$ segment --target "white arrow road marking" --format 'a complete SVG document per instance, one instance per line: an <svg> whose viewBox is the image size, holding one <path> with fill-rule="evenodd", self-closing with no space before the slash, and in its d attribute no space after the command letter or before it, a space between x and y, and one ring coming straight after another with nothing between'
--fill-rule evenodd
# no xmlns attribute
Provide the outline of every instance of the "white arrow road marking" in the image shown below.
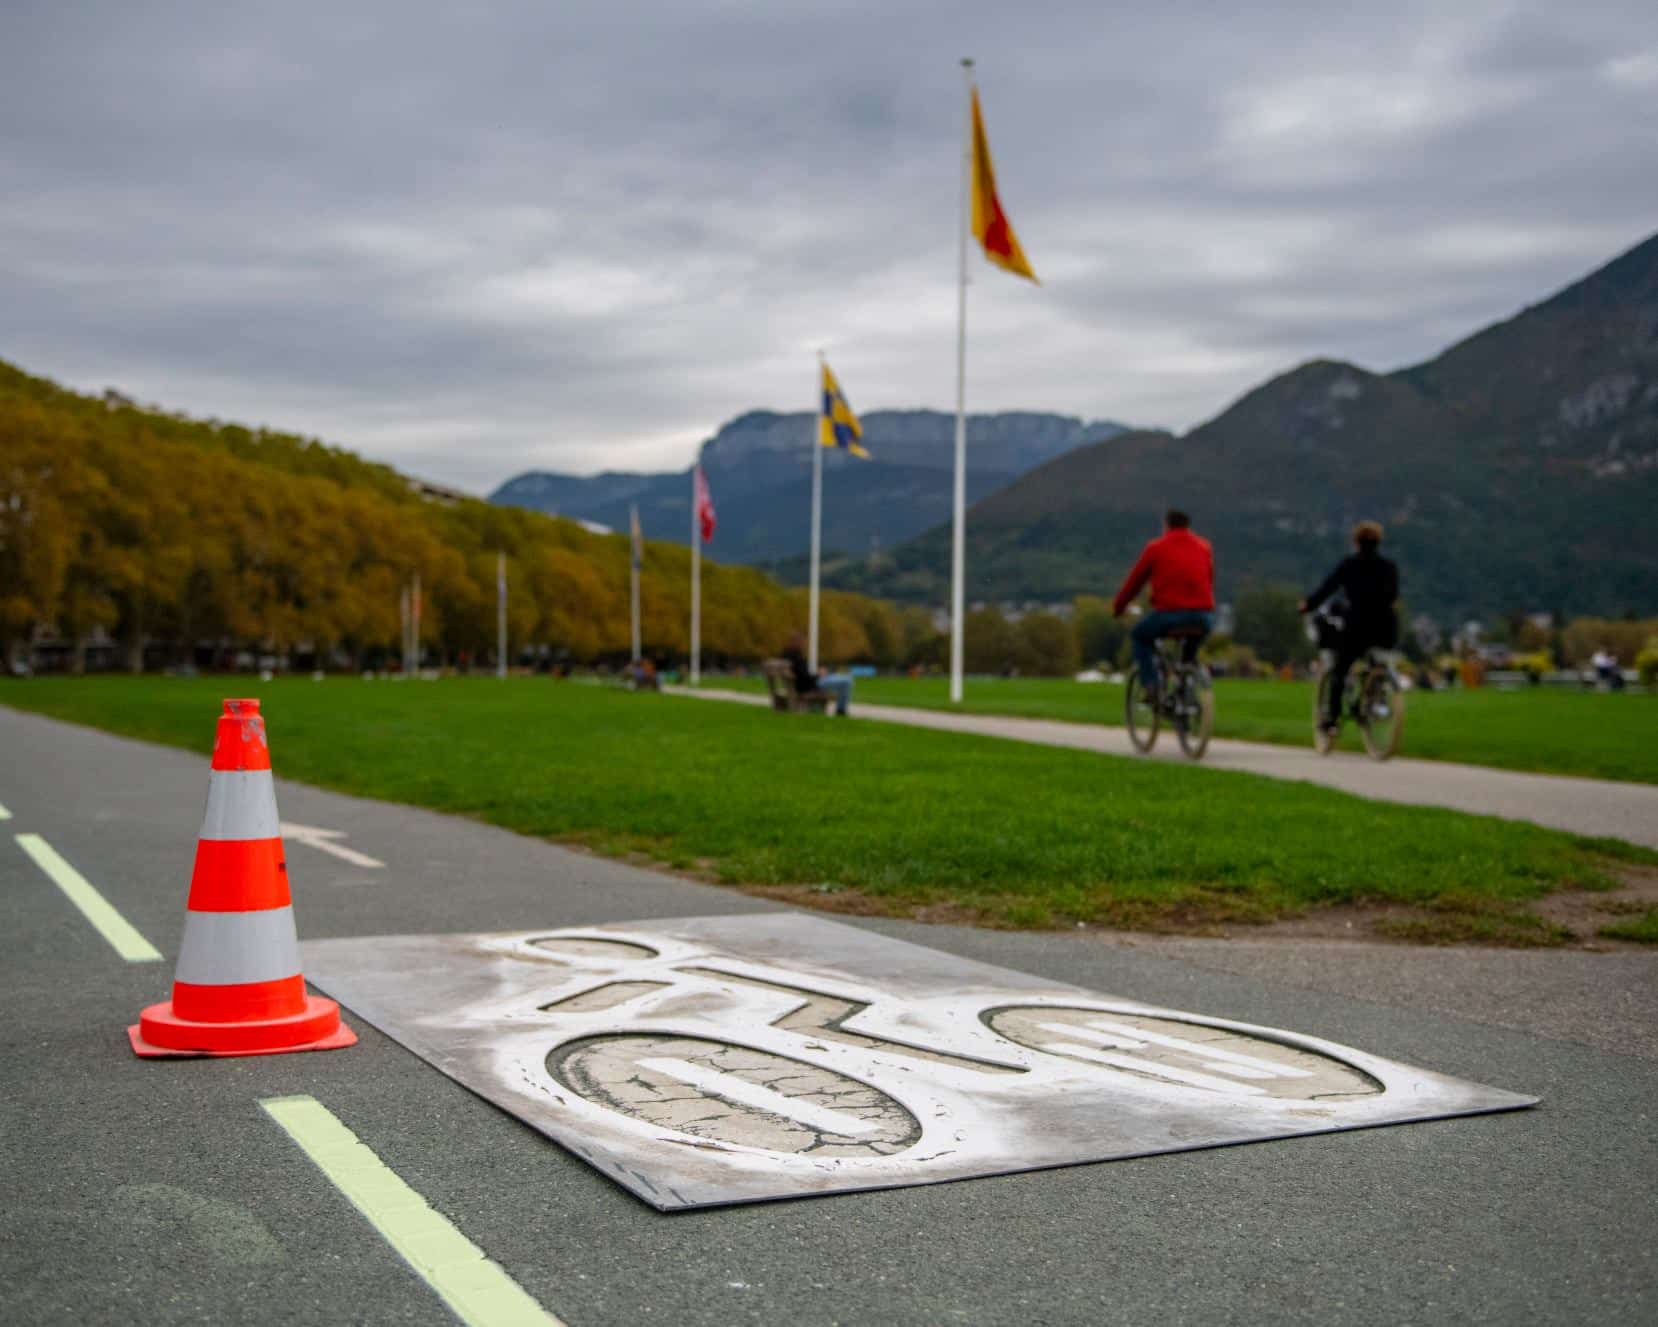
<svg viewBox="0 0 1658 1327"><path fill-rule="evenodd" d="M638 1060L640 1066L669 1076L710 1095L797 1121L816 1131L845 1136L852 1136L873 1131L878 1125L862 1118L787 1096L733 1074L706 1068L678 1058L659 1057Z"/></svg>
<svg viewBox="0 0 1658 1327"><path fill-rule="evenodd" d="M385 863L334 841L346 837L346 832L296 824L291 822L282 822L279 827L283 837L301 843L339 858L356 866L372 869L384 869Z"/></svg>

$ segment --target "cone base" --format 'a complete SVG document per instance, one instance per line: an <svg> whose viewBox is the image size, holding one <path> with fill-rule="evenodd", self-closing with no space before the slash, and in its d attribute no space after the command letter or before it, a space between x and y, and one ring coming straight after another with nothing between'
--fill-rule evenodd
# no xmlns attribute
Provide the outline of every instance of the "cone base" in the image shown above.
<svg viewBox="0 0 1658 1327"><path fill-rule="evenodd" d="M356 1034L341 1019L336 1001L307 995L302 1011L282 1018L219 1023L180 1019L169 1000L142 1010L139 1023L127 1029L134 1053L143 1058L259 1055L342 1048L356 1043Z"/></svg>

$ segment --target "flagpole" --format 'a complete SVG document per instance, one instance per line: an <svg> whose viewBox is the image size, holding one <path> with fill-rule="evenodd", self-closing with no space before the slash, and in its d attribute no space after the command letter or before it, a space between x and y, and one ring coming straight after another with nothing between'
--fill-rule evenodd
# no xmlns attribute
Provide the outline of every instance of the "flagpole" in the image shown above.
<svg viewBox="0 0 1658 1327"><path fill-rule="evenodd" d="M640 585L641 571L640 567L637 505L631 505L630 510L630 551L631 585L630 605L631 613L631 660L636 665L641 661Z"/></svg>
<svg viewBox="0 0 1658 1327"><path fill-rule="evenodd" d="M953 503L952 577L950 662L951 666L950 701L959 704L963 697L965 542L965 475L966 453L965 379L966 361L967 267L971 157L971 91L973 59L964 57L961 62L968 91L966 125L964 132L960 197L958 287L957 387Z"/></svg>
<svg viewBox="0 0 1658 1327"><path fill-rule="evenodd" d="M498 584L497 624L498 650L497 677L504 680L507 675L507 599L506 560L504 550L499 550L498 555Z"/></svg>
<svg viewBox="0 0 1658 1327"><path fill-rule="evenodd" d="M694 466L692 474L693 491L691 504L691 610L690 633L690 685L697 686L700 679L700 554L701 532L696 490L697 470Z"/></svg>
<svg viewBox="0 0 1658 1327"><path fill-rule="evenodd" d="M822 441L819 435L824 408L823 399L822 352L819 355L820 364L818 401L813 415L810 435L813 461L810 555L808 668L814 674L818 671L819 649L819 631L823 450Z"/></svg>

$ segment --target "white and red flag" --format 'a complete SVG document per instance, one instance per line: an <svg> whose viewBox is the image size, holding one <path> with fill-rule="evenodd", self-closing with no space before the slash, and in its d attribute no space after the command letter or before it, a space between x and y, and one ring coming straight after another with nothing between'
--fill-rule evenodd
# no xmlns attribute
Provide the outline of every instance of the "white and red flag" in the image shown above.
<svg viewBox="0 0 1658 1327"><path fill-rule="evenodd" d="M711 541L716 528L716 512L703 469L699 463L694 470L694 504L697 524L703 543Z"/></svg>

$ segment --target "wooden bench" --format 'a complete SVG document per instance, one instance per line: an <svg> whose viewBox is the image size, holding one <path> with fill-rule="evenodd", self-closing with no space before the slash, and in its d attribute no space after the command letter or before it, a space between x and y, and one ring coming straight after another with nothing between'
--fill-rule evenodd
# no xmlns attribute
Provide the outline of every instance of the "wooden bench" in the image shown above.
<svg viewBox="0 0 1658 1327"><path fill-rule="evenodd" d="M793 668L786 659L767 659L762 665L773 707L777 712L794 713L826 712L831 699L827 693L815 690L804 694L796 692Z"/></svg>

